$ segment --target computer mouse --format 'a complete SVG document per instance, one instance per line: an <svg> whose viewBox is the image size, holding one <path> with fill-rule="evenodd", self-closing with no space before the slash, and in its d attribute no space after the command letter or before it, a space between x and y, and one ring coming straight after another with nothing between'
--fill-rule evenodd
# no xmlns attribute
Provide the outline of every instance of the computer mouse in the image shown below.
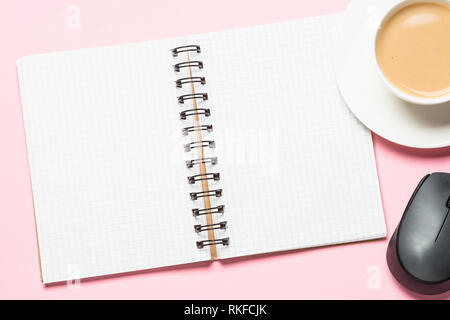
<svg viewBox="0 0 450 320"><path fill-rule="evenodd" d="M389 243L387 253L387 261L391 272L398 282L410 290L425 295L431 295L440 294L450 290L450 219L449 215L450 209L450 173L434 173L423 177L413 194L405 210L403 217Z"/></svg>

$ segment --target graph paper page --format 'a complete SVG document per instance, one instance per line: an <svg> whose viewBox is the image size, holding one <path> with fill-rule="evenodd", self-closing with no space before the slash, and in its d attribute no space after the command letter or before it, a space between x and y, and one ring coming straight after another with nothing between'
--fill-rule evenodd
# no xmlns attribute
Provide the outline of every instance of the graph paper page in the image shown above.
<svg viewBox="0 0 450 320"><path fill-rule="evenodd" d="M207 81L210 105L214 114L214 136L221 173L222 200L226 207L224 216L216 219L228 220L228 229L218 235L230 237L230 245L219 249L221 258L226 258L365 240L385 237L386 232L370 132L358 122L344 104L339 94L334 75L334 35L338 25L339 14L245 29L189 37L189 42L201 45Z"/></svg>
<svg viewBox="0 0 450 320"><path fill-rule="evenodd" d="M209 252L196 249L196 242L201 236L194 233L195 222L192 216L186 167L183 160L183 142L174 82L173 61L170 50L182 40L170 40L31 56L18 60L18 67L28 148L43 280L45 283L98 276L200 261L210 259Z"/></svg>

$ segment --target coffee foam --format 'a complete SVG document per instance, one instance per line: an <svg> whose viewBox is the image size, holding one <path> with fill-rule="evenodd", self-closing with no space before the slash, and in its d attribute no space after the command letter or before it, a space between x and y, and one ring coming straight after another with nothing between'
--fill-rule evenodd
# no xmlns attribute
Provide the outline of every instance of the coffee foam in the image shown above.
<svg viewBox="0 0 450 320"><path fill-rule="evenodd" d="M420 97L433 98L450 94L450 5L441 4L430 2L420 2L412 4L401 9L389 18L382 26L377 37L376 52L379 65L385 76L391 83L401 90L409 94Z"/></svg>

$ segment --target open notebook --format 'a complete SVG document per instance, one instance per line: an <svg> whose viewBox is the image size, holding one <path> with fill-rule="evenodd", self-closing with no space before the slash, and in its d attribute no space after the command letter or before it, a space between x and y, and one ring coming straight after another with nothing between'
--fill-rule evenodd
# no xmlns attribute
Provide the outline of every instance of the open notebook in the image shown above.
<svg viewBox="0 0 450 320"><path fill-rule="evenodd" d="M334 35L339 16L333 15L244 29L165 40L30 56L17 61L30 164L43 283L48 283L181 264L380 238L386 234L370 132L357 121L341 100L334 78Z"/></svg>

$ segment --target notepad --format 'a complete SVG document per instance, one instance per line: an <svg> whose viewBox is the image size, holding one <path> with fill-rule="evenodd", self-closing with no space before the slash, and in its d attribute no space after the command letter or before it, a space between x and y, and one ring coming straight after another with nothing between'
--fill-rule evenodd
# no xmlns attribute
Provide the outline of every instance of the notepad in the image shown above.
<svg viewBox="0 0 450 320"><path fill-rule="evenodd" d="M250 28L164 40L28 56L17 61L31 175L40 258L42 281L48 283L192 263L382 238L386 236L386 231L370 132L358 122L344 104L339 94L334 75L335 32L341 15L332 15Z"/></svg>

